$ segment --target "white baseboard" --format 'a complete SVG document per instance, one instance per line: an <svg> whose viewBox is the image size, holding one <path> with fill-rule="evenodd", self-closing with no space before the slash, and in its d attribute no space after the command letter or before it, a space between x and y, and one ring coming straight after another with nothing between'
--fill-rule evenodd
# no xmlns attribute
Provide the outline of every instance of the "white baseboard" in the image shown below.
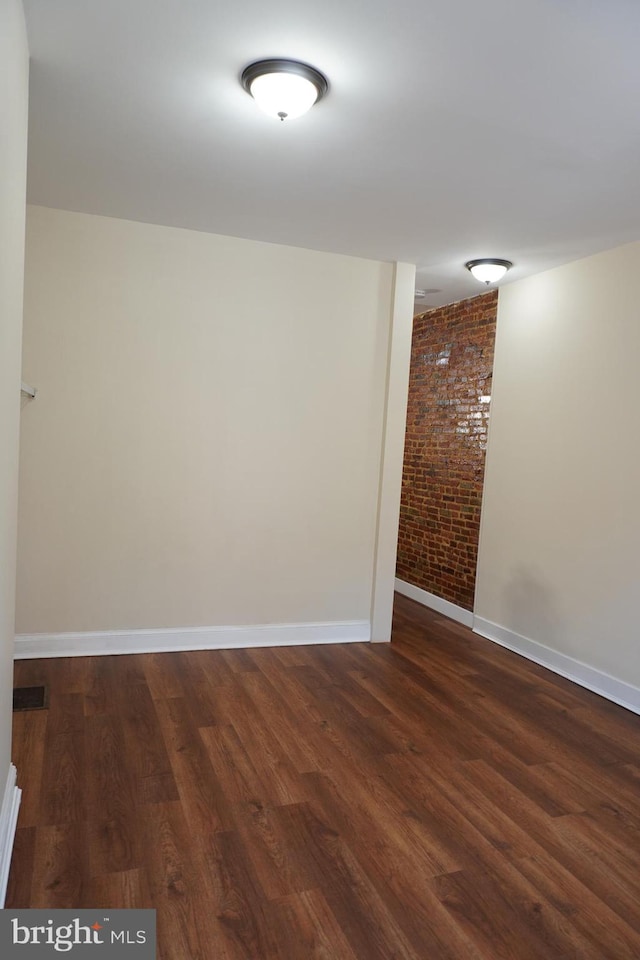
<svg viewBox="0 0 640 960"><path fill-rule="evenodd" d="M480 636L493 641L524 657L529 659L635 713L640 715L640 689L573 658L485 619L475 616L473 623L473 631Z"/></svg>
<svg viewBox="0 0 640 960"><path fill-rule="evenodd" d="M339 622L270 624L247 626L226 626L71 633L20 635L15 636L14 659L21 659L183 651L205 649L220 649L344 643L370 641L371 630L369 620Z"/></svg>
<svg viewBox="0 0 640 960"><path fill-rule="evenodd" d="M436 596L421 588L396 578L395 583L396 591L468 627L472 627L473 621L473 613L451 602Z"/></svg>
<svg viewBox="0 0 640 960"><path fill-rule="evenodd" d="M4 908L10 867L21 797L21 791L16 785L17 773L15 766L11 764L9 768L0 814L0 908Z"/></svg>

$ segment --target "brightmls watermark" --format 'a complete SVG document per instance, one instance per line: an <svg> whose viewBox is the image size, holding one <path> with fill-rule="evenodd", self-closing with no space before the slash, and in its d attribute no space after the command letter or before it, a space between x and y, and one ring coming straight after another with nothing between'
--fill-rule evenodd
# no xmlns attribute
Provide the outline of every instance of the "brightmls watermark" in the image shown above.
<svg viewBox="0 0 640 960"><path fill-rule="evenodd" d="M12 960L37 960L41 958L68 955L74 960L156 960L156 910L0 910L0 957Z"/></svg>

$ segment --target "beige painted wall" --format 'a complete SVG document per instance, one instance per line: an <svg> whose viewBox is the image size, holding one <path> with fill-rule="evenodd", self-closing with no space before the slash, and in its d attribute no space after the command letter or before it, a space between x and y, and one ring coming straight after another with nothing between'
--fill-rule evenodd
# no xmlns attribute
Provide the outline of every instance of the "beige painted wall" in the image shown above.
<svg viewBox="0 0 640 960"><path fill-rule="evenodd" d="M19 633L356 620L370 617L389 329L392 306L393 265L152 225L33 207L28 210L25 304L24 371L40 392L22 418L17 624Z"/></svg>
<svg viewBox="0 0 640 960"><path fill-rule="evenodd" d="M4 782L10 761L11 731L11 694L13 683L13 646L15 595L17 499L18 489L18 449L21 371L20 365L22 317L28 94L28 48L21 0L8 0L0 4L0 712L0 798L4 790Z"/></svg>
<svg viewBox="0 0 640 960"><path fill-rule="evenodd" d="M621 679L640 687L640 646L636 612L640 579L640 448L638 442L638 361L640 357L639 243L610 251L503 287L500 292L492 406L484 496L475 611L476 615Z"/></svg>

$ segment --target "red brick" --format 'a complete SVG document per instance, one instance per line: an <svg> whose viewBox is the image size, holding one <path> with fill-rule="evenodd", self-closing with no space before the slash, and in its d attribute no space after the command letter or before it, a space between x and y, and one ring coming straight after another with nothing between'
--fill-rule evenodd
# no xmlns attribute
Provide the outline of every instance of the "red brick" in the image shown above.
<svg viewBox="0 0 640 960"><path fill-rule="evenodd" d="M490 403L480 403L480 397L490 395L498 292L493 291L484 295L427 312L414 320L397 566L398 577L469 610L473 608L480 514L489 408Z"/></svg>

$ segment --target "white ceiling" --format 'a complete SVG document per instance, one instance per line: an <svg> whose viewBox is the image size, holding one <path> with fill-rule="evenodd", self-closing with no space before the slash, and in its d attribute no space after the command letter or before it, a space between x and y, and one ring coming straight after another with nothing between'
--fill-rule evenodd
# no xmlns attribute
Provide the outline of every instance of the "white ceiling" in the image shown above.
<svg viewBox="0 0 640 960"><path fill-rule="evenodd" d="M29 195L32 203L388 260L405 260L418 265L417 286L437 290L424 299L424 309L483 291L462 266L469 257L496 256L514 260L511 280L640 237L640 2L633 0L262 0L24 0L32 58ZM330 94L304 118L283 124L262 115L237 79L249 61L276 55L310 61L330 78Z"/></svg>

